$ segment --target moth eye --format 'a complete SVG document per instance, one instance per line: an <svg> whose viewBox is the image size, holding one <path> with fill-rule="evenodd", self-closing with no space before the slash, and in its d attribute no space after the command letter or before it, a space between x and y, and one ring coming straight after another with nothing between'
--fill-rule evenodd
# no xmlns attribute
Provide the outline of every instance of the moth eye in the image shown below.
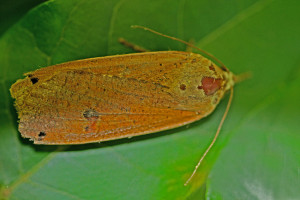
<svg viewBox="0 0 300 200"><path fill-rule="evenodd" d="M186 90L186 85L185 84L181 84L180 87L181 90Z"/></svg>
<svg viewBox="0 0 300 200"><path fill-rule="evenodd" d="M30 79L32 83L33 84L37 83L39 79L37 78L30 78Z"/></svg>
<svg viewBox="0 0 300 200"><path fill-rule="evenodd" d="M203 87L199 85L197 88L197 89L201 90L199 89L203 89Z"/></svg>

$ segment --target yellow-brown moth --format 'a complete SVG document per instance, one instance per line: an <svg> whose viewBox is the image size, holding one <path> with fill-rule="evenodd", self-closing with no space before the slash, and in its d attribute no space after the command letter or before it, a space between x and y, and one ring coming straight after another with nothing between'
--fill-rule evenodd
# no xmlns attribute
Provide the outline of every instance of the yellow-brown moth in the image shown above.
<svg viewBox="0 0 300 200"><path fill-rule="evenodd" d="M11 86L10 92L15 101L15 106L18 112L19 122L19 130L23 137L32 139L35 144L79 144L104 141L124 138L151 133L182 126L201 119L211 113L216 107L227 91L233 88L235 76L224 66L219 67L210 60L199 54L179 51L161 51L159 52L149 52L93 58L68 62L39 69L35 71L26 73L24 79L19 80ZM213 144L219 132L226 114L225 114L213 141L201 159L202 160ZM200 166L200 161L195 170ZM228 112L229 103L226 112Z"/></svg>

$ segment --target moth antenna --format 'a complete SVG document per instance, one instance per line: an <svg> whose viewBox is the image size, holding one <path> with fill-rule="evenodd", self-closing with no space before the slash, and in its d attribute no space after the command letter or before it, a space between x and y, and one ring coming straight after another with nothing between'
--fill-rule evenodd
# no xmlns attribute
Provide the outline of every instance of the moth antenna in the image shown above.
<svg viewBox="0 0 300 200"><path fill-rule="evenodd" d="M187 185L191 180L197 171L199 167L203 160L206 156L214 144L219 135L221 129L223 125L224 121L225 120L231 105L233 97L233 87L231 87L230 90L230 96L227 105L226 109L220 122L218 128L214 137L208 148L206 150L200 159L195 167L194 171L193 172L186 182L185 182L184 186L188 186Z"/></svg>
<svg viewBox="0 0 300 200"><path fill-rule="evenodd" d="M226 71L228 72L229 71L228 69L221 61L211 54L199 48L192 44L178 38L163 34L154 30L143 26L137 25L131 25L131 28L137 28L145 30L164 37L177 41L178 41L191 47L201 52L209 57L214 59L217 63L218 62L221 67L222 68Z"/></svg>

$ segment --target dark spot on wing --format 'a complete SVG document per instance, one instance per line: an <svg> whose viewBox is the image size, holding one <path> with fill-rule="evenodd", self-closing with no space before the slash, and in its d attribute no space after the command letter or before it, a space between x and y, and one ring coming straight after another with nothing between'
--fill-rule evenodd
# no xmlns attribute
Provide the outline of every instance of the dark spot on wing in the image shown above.
<svg viewBox="0 0 300 200"><path fill-rule="evenodd" d="M180 87L181 90L185 90L186 89L186 85L185 84L181 84Z"/></svg>
<svg viewBox="0 0 300 200"><path fill-rule="evenodd" d="M46 136L46 133L45 132L41 132L37 135L40 137L42 137Z"/></svg>
<svg viewBox="0 0 300 200"><path fill-rule="evenodd" d="M99 113L93 109L89 109L85 111L84 110L83 116L87 119L97 119L99 117L100 113Z"/></svg>
<svg viewBox="0 0 300 200"><path fill-rule="evenodd" d="M39 132L37 140L40 141L44 140L43 139L46 135L46 133L44 132Z"/></svg>
<svg viewBox="0 0 300 200"><path fill-rule="evenodd" d="M37 83L39 79L37 78L30 78L30 79L32 83L33 84Z"/></svg>

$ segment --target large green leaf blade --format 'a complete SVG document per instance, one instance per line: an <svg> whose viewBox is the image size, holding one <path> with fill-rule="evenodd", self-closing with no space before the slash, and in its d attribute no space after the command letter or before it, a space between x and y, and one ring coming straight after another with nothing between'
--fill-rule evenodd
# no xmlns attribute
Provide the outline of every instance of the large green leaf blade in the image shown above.
<svg viewBox="0 0 300 200"><path fill-rule="evenodd" d="M299 164L299 139L296 120L299 114L299 93L296 92L299 87L299 48L295 43L299 40L300 30L297 25L299 4L287 4L283 1L216 1L78 1L49 1L34 9L0 39L1 90L2 94L0 116L1 129L0 134L0 180L2 196L12 199L170 199L200 198L241 199L294 197L298 195L297 168ZM11 84L25 72L49 65L72 60L97 56L111 55L132 52L117 42L118 37L123 37L150 50L185 50L184 45L140 30L133 30L128 27L135 24L143 25L186 40L194 39L195 43L216 55L220 59L235 73L250 71L254 74L252 78L236 86L234 102L219 139L201 167L195 178L187 188L182 185L191 173L197 161L211 140L226 106L226 98L211 116L189 126L144 136L96 144L73 146L37 146L22 138L17 131L17 119L8 90ZM215 160L216 162L206 185L206 177Z"/></svg>

